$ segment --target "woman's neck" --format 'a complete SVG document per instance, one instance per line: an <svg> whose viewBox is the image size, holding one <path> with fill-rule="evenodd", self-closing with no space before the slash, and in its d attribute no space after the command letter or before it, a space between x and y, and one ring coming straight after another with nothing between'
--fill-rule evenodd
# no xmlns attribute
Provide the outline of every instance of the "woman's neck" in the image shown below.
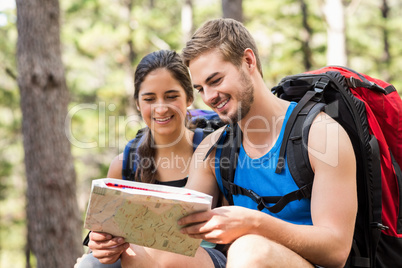
<svg viewBox="0 0 402 268"><path fill-rule="evenodd" d="M156 137L155 142L156 146L156 152L155 159L157 170L157 174L156 179L159 181L169 181L181 179L187 176L189 169L189 165L193 152L193 147L192 142L194 133L186 128L182 134L178 136L174 139L163 139L163 143L159 143L162 141Z"/></svg>
<svg viewBox="0 0 402 268"><path fill-rule="evenodd" d="M178 153L182 151L186 151L190 148L192 148L193 141L193 137L194 133L190 130L184 127L178 130L170 135L160 135L153 133L154 142L157 150L158 154L173 153L171 152Z"/></svg>

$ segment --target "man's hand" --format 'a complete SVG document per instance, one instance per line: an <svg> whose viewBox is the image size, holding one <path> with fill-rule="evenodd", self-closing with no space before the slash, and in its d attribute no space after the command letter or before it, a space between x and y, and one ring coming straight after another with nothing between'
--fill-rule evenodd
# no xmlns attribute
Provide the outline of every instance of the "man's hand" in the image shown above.
<svg viewBox="0 0 402 268"><path fill-rule="evenodd" d="M178 224L186 226L181 229L181 233L188 234L190 237L203 239L210 242L224 244L231 243L239 237L244 235L253 233L253 231L258 224L258 220L257 219L260 212L237 206L224 206L209 211L191 214L191 215L184 217L179 220Z"/></svg>
<svg viewBox="0 0 402 268"><path fill-rule="evenodd" d="M129 243L126 243L122 237L114 237L110 234L97 232L90 232L90 241L88 246L92 251L93 256L99 259L100 262L104 264L110 264L115 263L119 259L121 254L129 247Z"/></svg>

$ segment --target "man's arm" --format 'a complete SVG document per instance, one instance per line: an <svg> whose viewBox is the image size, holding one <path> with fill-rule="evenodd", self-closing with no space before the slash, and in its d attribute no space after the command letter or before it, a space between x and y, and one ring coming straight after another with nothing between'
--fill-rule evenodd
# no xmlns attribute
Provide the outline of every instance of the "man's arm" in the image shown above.
<svg viewBox="0 0 402 268"><path fill-rule="evenodd" d="M350 252L353 237L355 221L357 210L356 167L355 157L352 145L346 132L340 125L326 114L322 113L314 120L310 133L308 146L310 162L315 173L311 201L311 213L313 226L295 225L281 222L265 214L260 222L264 223L265 228L259 229L258 233L287 247L311 262L326 267L343 267Z"/></svg>
<svg viewBox="0 0 402 268"><path fill-rule="evenodd" d="M324 241L318 237L314 237L318 242L319 247L321 242L322 244L329 247L324 250L319 250L325 254L311 252L315 259L321 263L325 263L326 260L346 260L350 252L353 238L357 208L356 161L352 144L345 130L328 115L322 113L315 119L309 139L309 155L312 167L315 173L311 203L312 220L315 227L320 228L320 234L323 234L330 241Z"/></svg>
<svg viewBox="0 0 402 268"><path fill-rule="evenodd" d="M332 119L321 113L315 120L310 132L309 143L309 153L311 164L315 172L314 184L312 193L311 206L313 226L297 225L286 222L261 212L235 206L218 208L208 212L194 214L180 220L179 224L199 223L183 229L182 232L196 238L200 238L217 243L229 243L246 234L255 234L260 235L285 246L311 262L325 267L342 267L350 251L352 241L357 205L356 180L356 168L354 152L350 140L343 128Z"/></svg>
<svg viewBox="0 0 402 268"><path fill-rule="evenodd" d="M212 151L207 159L204 161L205 156L211 147L216 143L222 132L225 128L221 128L212 133L205 138L200 144L197 148L192 157L190 168L188 181L186 185L186 188L194 190L208 194L213 196L213 207L215 207L217 203L219 196L219 189L216 181L215 172L215 150Z"/></svg>

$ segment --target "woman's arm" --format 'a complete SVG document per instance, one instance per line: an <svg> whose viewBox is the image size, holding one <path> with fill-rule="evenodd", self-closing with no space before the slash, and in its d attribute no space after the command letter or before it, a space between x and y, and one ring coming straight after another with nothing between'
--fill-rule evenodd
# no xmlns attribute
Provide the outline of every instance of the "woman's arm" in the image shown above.
<svg viewBox="0 0 402 268"><path fill-rule="evenodd" d="M108 178L122 179L122 173L123 157L123 153L118 155L112 160L112 161L109 167L109 169L107 175Z"/></svg>
<svg viewBox="0 0 402 268"><path fill-rule="evenodd" d="M108 264L115 263L119 259L121 254L129 247L129 243L125 243L123 238L119 237L114 237L110 234L97 232L90 232L90 241L88 246L92 251L93 256L99 259L100 263ZM122 173L123 153L115 157L110 164L107 176L109 178L122 179Z"/></svg>

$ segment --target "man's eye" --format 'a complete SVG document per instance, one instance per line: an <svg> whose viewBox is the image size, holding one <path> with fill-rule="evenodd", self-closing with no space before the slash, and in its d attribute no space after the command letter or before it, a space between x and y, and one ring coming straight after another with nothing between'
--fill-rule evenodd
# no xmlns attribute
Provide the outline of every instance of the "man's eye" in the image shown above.
<svg viewBox="0 0 402 268"><path fill-rule="evenodd" d="M213 85L218 84L220 81L221 83L222 78L219 78L214 80L210 83Z"/></svg>

